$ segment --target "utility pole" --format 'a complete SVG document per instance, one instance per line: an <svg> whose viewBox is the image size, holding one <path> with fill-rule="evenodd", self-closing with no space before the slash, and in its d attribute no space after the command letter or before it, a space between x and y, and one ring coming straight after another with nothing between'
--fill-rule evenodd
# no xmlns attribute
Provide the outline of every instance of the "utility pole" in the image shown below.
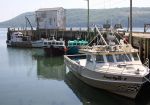
<svg viewBox="0 0 150 105"><path fill-rule="evenodd" d="M89 38L89 0L87 0L88 13L87 16L87 35Z"/></svg>
<svg viewBox="0 0 150 105"><path fill-rule="evenodd" d="M130 30L129 39L129 43L132 44L132 0L130 0Z"/></svg>

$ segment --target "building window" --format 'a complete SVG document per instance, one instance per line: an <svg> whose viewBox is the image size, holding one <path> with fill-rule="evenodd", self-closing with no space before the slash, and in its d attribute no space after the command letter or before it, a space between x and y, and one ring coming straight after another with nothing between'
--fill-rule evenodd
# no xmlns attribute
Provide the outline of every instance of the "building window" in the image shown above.
<svg viewBox="0 0 150 105"><path fill-rule="evenodd" d="M54 24L56 20L55 19L54 17Z"/></svg>
<svg viewBox="0 0 150 105"><path fill-rule="evenodd" d="M53 19L49 18L49 24L52 25L52 20Z"/></svg>

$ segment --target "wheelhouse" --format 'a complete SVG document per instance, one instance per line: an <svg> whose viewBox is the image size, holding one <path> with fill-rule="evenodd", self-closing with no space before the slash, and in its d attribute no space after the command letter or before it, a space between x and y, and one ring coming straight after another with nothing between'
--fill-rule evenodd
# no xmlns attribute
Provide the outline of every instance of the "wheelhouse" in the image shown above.
<svg viewBox="0 0 150 105"><path fill-rule="evenodd" d="M53 45L58 46L63 46L64 44L64 42L62 41L46 41L42 44L44 44L44 46L49 46Z"/></svg>

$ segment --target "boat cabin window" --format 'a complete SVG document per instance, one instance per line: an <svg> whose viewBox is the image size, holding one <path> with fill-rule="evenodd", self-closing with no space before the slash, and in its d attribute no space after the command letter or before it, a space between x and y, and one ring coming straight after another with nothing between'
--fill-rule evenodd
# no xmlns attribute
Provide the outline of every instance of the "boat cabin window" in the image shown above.
<svg viewBox="0 0 150 105"><path fill-rule="evenodd" d="M96 62L99 63L104 63L104 60L103 55L96 55Z"/></svg>
<svg viewBox="0 0 150 105"><path fill-rule="evenodd" d="M114 62L113 56L111 55L106 55L107 61L110 62Z"/></svg>
<svg viewBox="0 0 150 105"><path fill-rule="evenodd" d="M132 54L135 61L138 61L139 59L138 55L136 54L138 53L134 53Z"/></svg>
<svg viewBox="0 0 150 105"><path fill-rule="evenodd" d="M59 45L58 41L57 43L56 41L56 45Z"/></svg>
<svg viewBox="0 0 150 105"><path fill-rule="evenodd" d="M22 36L15 36L18 38L22 38Z"/></svg>
<svg viewBox="0 0 150 105"><path fill-rule="evenodd" d="M131 61L131 58L129 54L116 54L115 56L116 58L117 63L118 62Z"/></svg>
<svg viewBox="0 0 150 105"><path fill-rule="evenodd" d="M63 45L63 42L60 42L60 45Z"/></svg>
<svg viewBox="0 0 150 105"><path fill-rule="evenodd" d="M47 42L44 42L44 45L47 45Z"/></svg>
<svg viewBox="0 0 150 105"><path fill-rule="evenodd" d="M87 61L92 62L93 62L91 55L87 55Z"/></svg>
<svg viewBox="0 0 150 105"><path fill-rule="evenodd" d="M73 43L73 46L78 45L75 43Z"/></svg>
<svg viewBox="0 0 150 105"><path fill-rule="evenodd" d="M51 42L48 42L48 45L51 45Z"/></svg>
<svg viewBox="0 0 150 105"><path fill-rule="evenodd" d="M73 46L73 43L69 43L68 46Z"/></svg>
<svg viewBox="0 0 150 105"><path fill-rule="evenodd" d="M56 42L52 42L52 45L56 44L54 43Z"/></svg>

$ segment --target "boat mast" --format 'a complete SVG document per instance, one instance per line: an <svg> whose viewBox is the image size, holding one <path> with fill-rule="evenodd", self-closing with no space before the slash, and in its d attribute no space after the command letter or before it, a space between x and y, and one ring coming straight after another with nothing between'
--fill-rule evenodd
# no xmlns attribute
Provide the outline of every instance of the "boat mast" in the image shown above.
<svg viewBox="0 0 150 105"><path fill-rule="evenodd" d="M95 27L98 33L102 39L105 45L108 45L101 33L96 25L95 26Z"/></svg>

